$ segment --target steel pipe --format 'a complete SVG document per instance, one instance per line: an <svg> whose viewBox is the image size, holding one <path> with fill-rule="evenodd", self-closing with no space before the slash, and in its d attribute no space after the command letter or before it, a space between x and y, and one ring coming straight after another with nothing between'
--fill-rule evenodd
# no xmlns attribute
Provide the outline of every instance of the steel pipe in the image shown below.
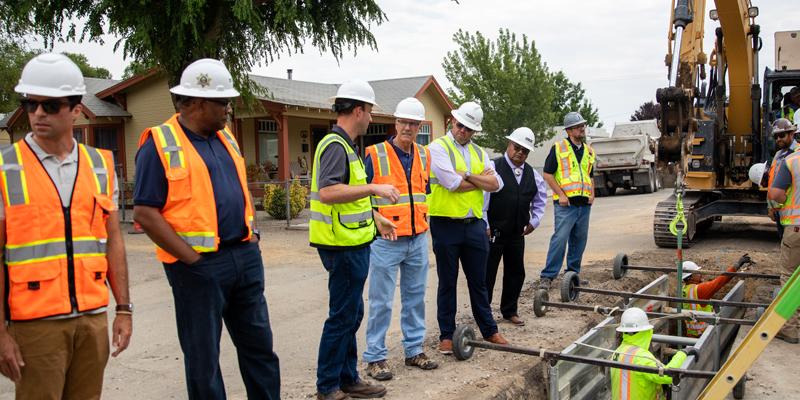
<svg viewBox="0 0 800 400"><path fill-rule="evenodd" d="M542 358L547 361L554 361L558 360L627 370L671 376L676 380L673 384L677 384L682 377L695 378L713 378L716 372L710 371L665 368L661 369L653 367L625 363L604 359L564 354L544 349L527 348L511 345L500 345L475 339L475 334L471 327L460 326L456 331L453 337L454 347L454 354L458 360L465 360L471 358L474 348L480 348L510 353L529 355Z"/></svg>
<svg viewBox="0 0 800 400"><path fill-rule="evenodd" d="M577 298L577 292L581 292L599 294L627 298L636 298L668 301L678 303L696 304L718 306L731 306L745 308L751 308L768 307L769 304L760 303L742 302L727 301L708 299L710 300L694 299L690 299L677 297L625 292L621 292L609 290L582 287L576 286L571 289L576 293L573 298L568 300L573 300Z"/></svg>
<svg viewBox="0 0 800 400"><path fill-rule="evenodd" d="M696 270L698 271L692 271L692 274L717 276L724 275L729 276L762 279L780 280L780 275L767 274L763 274L747 272L713 271ZM673 273L677 273L676 269L668 267L654 267L648 266L626 265L623 269Z"/></svg>

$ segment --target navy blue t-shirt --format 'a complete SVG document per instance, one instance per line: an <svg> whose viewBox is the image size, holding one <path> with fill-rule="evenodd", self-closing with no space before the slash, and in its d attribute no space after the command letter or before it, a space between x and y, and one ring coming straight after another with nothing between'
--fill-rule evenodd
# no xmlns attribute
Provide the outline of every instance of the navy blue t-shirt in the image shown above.
<svg viewBox="0 0 800 400"><path fill-rule="evenodd" d="M221 243L241 241L247 234L247 227L245 223L245 204L244 197L234 162L223 143L219 139L216 134L208 138L193 133L181 124L182 129L204 162L209 172L217 211L217 220L220 239ZM152 135L138 151L135 159L136 167L135 175L134 204L138 205L154 207L161 209L166 203L168 192L168 184L163 166L154 143Z"/></svg>

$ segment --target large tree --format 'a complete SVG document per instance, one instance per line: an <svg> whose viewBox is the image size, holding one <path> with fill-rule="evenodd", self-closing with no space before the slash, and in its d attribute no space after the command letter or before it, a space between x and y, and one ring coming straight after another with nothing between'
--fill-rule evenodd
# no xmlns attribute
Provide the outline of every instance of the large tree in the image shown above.
<svg viewBox="0 0 800 400"><path fill-rule="evenodd" d="M102 34L110 34L120 38L113 47L122 49L124 57L149 65L155 64L165 71L171 84L177 84L182 70L193 61L205 57L221 59L232 73L236 86L247 95L263 92L246 75L253 66L265 60L269 62L282 52L302 52L304 44L309 43L322 51L330 51L337 59L346 51L362 46L376 47L370 28L371 23L381 24L387 17L374 0L303 1L277 0L136 0L77 0L63 1L5 0L0 3L0 19L4 33L13 37L34 34L42 36L47 47L60 40L84 40L102 42Z"/></svg>
<svg viewBox="0 0 800 400"><path fill-rule="evenodd" d="M79 68L85 77L89 77L107 79L111 79L112 77L111 73L105 68L101 67L97 67L90 65L86 56L82 54L65 52L63 54L70 58Z"/></svg>
<svg viewBox="0 0 800 400"><path fill-rule="evenodd" d="M554 86L553 110L555 115L554 125L561 125L563 122L563 118L568 112L577 111L587 121L587 125L598 127L603 126L599 119L598 111L585 95L585 91L580 82L576 83L571 82L561 70L551 74L551 81Z"/></svg>
<svg viewBox="0 0 800 400"><path fill-rule="evenodd" d="M639 106L639 107L630 118L631 121L635 121L656 119L660 119L661 112L661 108L660 104L655 103L651 101L648 101Z"/></svg>
<svg viewBox="0 0 800 400"><path fill-rule="evenodd" d="M472 100L479 101L484 112L483 133L475 138L482 145L501 151L506 147L506 136L517 127L526 126L536 132L537 145L551 138L555 132L550 128L561 124L564 116L568 111L579 111L591 126L599 126L597 110L586 97L581 84L571 82L563 72L549 70L535 46L524 34L521 40L508 30L501 29L495 41L488 39L479 32L471 33L460 30L452 37L459 49L448 53L443 62L446 76L453 86L447 92L457 104Z"/></svg>
<svg viewBox="0 0 800 400"><path fill-rule="evenodd" d="M456 104L476 99L484 110L483 133L475 138L480 144L498 150L504 149L506 145L505 136L517 127L526 126L538 133L547 131L554 118L551 104L553 100L553 86L550 82L548 70L533 42L523 35L521 40L507 30L501 30L497 41L491 41L478 32L474 34L460 30L452 37L459 48L455 51L448 52L443 64L446 76L453 86L447 91ZM546 140L541 134L537 134L537 143Z"/></svg>
<svg viewBox="0 0 800 400"><path fill-rule="evenodd" d="M12 111L17 108L19 104L18 100L19 96L13 89L17 85L22 69L29 59L35 55L35 52L31 51L15 42L0 39L0 70L0 113L7 113Z"/></svg>

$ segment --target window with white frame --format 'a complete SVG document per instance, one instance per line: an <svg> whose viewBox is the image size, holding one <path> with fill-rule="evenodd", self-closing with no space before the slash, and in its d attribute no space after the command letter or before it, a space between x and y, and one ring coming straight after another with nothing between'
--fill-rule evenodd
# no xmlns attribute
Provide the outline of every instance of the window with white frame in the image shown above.
<svg viewBox="0 0 800 400"><path fill-rule="evenodd" d="M256 121L256 129L258 141L258 163L264 167L266 171L275 170L278 165L278 126L275 120L267 119L260 119Z"/></svg>
<svg viewBox="0 0 800 400"><path fill-rule="evenodd" d="M420 126L418 134L416 140L417 143L421 145L427 145L430 143L431 131L431 124L423 122Z"/></svg>

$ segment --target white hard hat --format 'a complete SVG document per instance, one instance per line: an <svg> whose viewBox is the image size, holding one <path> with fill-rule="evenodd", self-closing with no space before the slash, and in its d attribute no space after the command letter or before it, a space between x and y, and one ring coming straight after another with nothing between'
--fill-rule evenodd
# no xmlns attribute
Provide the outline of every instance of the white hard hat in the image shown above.
<svg viewBox="0 0 800 400"><path fill-rule="evenodd" d="M393 115L398 118L419 121L425 121L425 109L423 104L417 99L413 97L409 97L399 102Z"/></svg>
<svg viewBox="0 0 800 400"><path fill-rule="evenodd" d="M533 151L535 142L535 136L532 130L526 127L522 127L514 130L510 135L506 136L506 138L526 148L531 151Z"/></svg>
<svg viewBox="0 0 800 400"><path fill-rule="evenodd" d="M646 314L641 308L631 307L623 312L620 319L620 323L616 330L617 332L632 333L653 329L654 327L650 323Z"/></svg>
<svg viewBox="0 0 800 400"><path fill-rule="evenodd" d="M766 163L758 163L751 166L748 172L749 179L756 185L760 185L764 172L766 168Z"/></svg>
<svg viewBox="0 0 800 400"><path fill-rule="evenodd" d="M33 58L25 65L18 83L14 89L19 94L52 97L80 96L86 94L86 88L83 75L77 65L63 54L51 53L44 53Z"/></svg>
<svg viewBox="0 0 800 400"><path fill-rule="evenodd" d="M465 102L457 109L451 111L452 116L459 122L465 126L477 132L482 130L481 124L484 116L480 105L474 102Z"/></svg>
<svg viewBox="0 0 800 400"><path fill-rule="evenodd" d="M565 115L563 120L563 124L565 129L571 128L571 127L586 123L586 120L582 117L580 113L576 112L570 112Z"/></svg>
<svg viewBox="0 0 800 400"><path fill-rule="evenodd" d="M683 271L682 279L684 280L688 278L692 275L692 271L697 271L701 269L701 267L695 263L691 261L683 261L682 268L684 272Z"/></svg>
<svg viewBox="0 0 800 400"><path fill-rule="evenodd" d="M227 98L238 97L239 93L233 86L233 80L230 73L224 64L220 61L215 59L206 58L195 61L185 68L181 76L180 84L170 89L171 93L182 96L204 98Z"/></svg>
<svg viewBox="0 0 800 400"><path fill-rule="evenodd" d="M350 80L340 85L335 96L330 99L333 101L337 99L349 99L361 101L374 105L376 105L374 89L366 82L361 80Z"/></svg>

